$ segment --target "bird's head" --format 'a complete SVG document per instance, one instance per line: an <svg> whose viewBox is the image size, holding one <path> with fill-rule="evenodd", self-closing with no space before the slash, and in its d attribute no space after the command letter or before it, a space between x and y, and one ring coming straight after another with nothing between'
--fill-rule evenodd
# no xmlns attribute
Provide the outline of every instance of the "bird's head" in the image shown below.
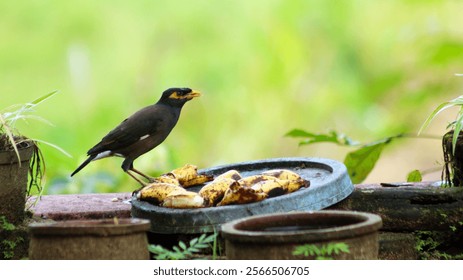
<svg viewBox="0 0 463 280"><path fill-rule="evenodd" d="M201 95L199 91L193 90L189 88L169 88L163 92L161 99L158 101L160 102L175 106L181 106L190 100Z"/></svg>

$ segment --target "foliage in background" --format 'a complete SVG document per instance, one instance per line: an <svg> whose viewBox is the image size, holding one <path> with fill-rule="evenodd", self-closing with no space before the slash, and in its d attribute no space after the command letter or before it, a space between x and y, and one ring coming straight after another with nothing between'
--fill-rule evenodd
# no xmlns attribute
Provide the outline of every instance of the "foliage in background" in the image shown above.
<svg viewBox="0 0 463 280"><path fill-rule="evenodd" d="M353 183L356 184L362 183L373 170L381 155L385 147L389 146L395 139L412 138L435 139L441 139L441 136L427 135L418 136L411 134L403 133L388 137L368 143L361 143L342 133L331 131L327 134L318 134L298 129L293 129L285 134L286 137L301 138L303 139L299 141L299 146L308 145L318 143L330 143L348 147L354 150L347 153L344 159L344 163ZM433 172L434 168L421 171L416 169L409 172L406 177L406 182L421 182L424 174L428 172Z"/></svg>
<svg viewBox="0 0 463 280"><path fill-rule="evenodd" d="M295 129L288 132L286 136L290 137L303 138L303 140L299 142L299 145L307 145L317 143L327 142L350 147L357 148L346 154L344 161L348 173L353 183L358 184L363 182L373 169L377 162L384 148L392 142L392 140L403 137L403 134L389 137L373 142L365 144L361 144L357 141L353 140L344 134L339 133L335 131L331 131L327 134L316 134L299 129Z"/></svg>
<svg viewBox="0 0 463 280"><path fill-rule="evenodd" d="M0 218L0 251L2 255L1 259L10 259L14 258L14 251L17 246L19 242L24 242L23 238L19 236L11 235L11 234L16 228L16 226L8 221L5 216L1 215Z"/></svg>
<svg viewBox="0 0 463 280"><path fill-rule="evenodd" d="M159 260L179 260L190 259L205 249L212 248L212 258L215 259L216 257L217 238L217 234L213 234L208 236L206 234L202 234L201 236L191 239L187 246L183 241L179 241L178 246L173 246L172 250L167 249L159 245L149 245L148 250L154 255L154 259Z"/></svg>
<svg viewBox="0 0 463 280"><path fill-rule="evenodd" d="M463 221L455 221L447 230L433 231L417 231L414 233L415 239L415 248L420 259L447 260L463 260L463 249L461 245L463 241ZM448 219L447 215L442 213L441 215L444 220Z"/></svg>
<svg viewBox="0 0 463 280"><path fill-rule="evenodd" d="M377 139L416 129L425 117L421 116L436 103L450 98L461 81L451 78L455 72L461 72L463 37L460 26L463 1L378 1L344 0L337 1L285 0L227 1L213 6L209 0L189 1L183 0L137 1L47 0L43 1L0 1L0 32L2 39L0 50L0 106L29 100L34 92L46 92L57 87L61 93L54 102L40 107L41 115L56 125L52 127L23 126L19 129L40 139L48 139L73 154L72 160L47 146L41 147L47 161L47 193L69 193L131 191L136 187L120 169L121 161L116 158L92 163L92 167L70 180L69 175L85 157L86 151L126 117L141 107L154 103L165 88L173 86L189 86L200 90L205 94L183 111L179 123L170 136L160 147L136 161L135 166L153 176L190 162L204 168L219 164L273 157L298 156L318 156L322 153L310 146L301 151L282 135L292 127L308 127L313 131L324 131L327 127L340 128L362 139ZM341 156L333 151L326 157L337 158ZM440 156L429 154L431 161Z"/></svg>
<svg viewBox="0 0 463 280"><path fill-rule="evenodd" d="M335 243L330 243L319 246L312 244L307 244L296 246L293 252L294 256L302 255L306 257L310 256L315 257L316 260L332 260L334 256L338 255L342 253L350 253L349 247L347 243L341 242Z"/></svg>

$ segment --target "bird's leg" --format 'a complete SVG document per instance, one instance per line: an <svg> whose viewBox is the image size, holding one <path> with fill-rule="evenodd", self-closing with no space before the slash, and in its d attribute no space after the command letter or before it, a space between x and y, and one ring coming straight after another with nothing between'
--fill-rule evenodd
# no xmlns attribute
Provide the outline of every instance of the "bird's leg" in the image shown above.
<svg viewBox="0 0 463 280"><path fill-rule="evenodd" d="M124 171L135 180L143 186L141 187L144 187L148 185L147 183L142 181L136 177L136 176L131 173L132 170L126 170L128 171Z"/></svg>
<svg viewBox="0 0 463 280"><path fill-rule="evenodd" d="M136 173L145 178L151 183L152 183L156 180L154 178L147 175L136 169L132 166L130 170Z"/></svg>

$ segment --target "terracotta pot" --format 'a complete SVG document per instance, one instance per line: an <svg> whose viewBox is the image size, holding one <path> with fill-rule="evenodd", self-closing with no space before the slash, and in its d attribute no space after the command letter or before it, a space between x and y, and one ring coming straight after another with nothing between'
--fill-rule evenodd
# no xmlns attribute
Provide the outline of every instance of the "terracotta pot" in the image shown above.
<svg viewBox="0 0 463 280"><path fill-rule="evenodd" d="M19 149L19 153L21 161L20 165L17 155L14 151L0 151L0 216L5 216L8 222L16 225L21 223L24 218L28 178L29 162L33 153L34 147L32 143L25 143L29 144L24 148Z"/></svg>
<svg viewBox="0 0 463 280"><path fill-rule="evenodd" d="M320 248L327 244L345 242L349 247L350 253L344 253L328 256L334 259L378 259L378 231L382 225L382 221L379 216L367 213L351 211L318 211L314 212L294 212L290 213L256 216L238 220L222 225L222 235L225 240L226 259L313 259L317 256L304 257L292 255L298 245L312 244Z"/></svg>
<svg viewBox="0 0 463 280"><path fill-rule="evenodd" d="M29 226L31 237L29 249L29 259L44 259L93 260L97 259L118 260L136 260L149 259L148 245L146 233L150 226L149 221L140 219L118 219L116 224L114 219L105 219L101 220L85 220L65 221L49 223L36 223Z"/></svg>

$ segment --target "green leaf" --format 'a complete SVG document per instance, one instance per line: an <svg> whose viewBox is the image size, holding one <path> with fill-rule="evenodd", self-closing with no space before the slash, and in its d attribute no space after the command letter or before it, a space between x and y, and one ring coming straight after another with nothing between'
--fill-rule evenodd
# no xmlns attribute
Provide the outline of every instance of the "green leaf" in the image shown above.
<svg viewBox="0 0 463 280"><path fill-rule="evenodd" d="M293 137L306 138L306 139L300 142L299 141L299 145L306 145L316 143L320 143L324 142L333 143L340 145L347 146L355 146L359 145L359 142L353 140L344 134L343 133L339 133L335 131L331 131L327 134L317 134L298 129L294 129L286 134L285 136Z"/></svg>
<svg viewBox="0 0 463 280"><path fill-rule="evenodd" d="M215 233L208 236L205 234L203 234L199 237L192 239L189 243L188 247L185 242L179 240L178 246L173 246L171 250L166 249L161 246L157 245L149 245L148 250L154 254L154 258L158 260L177 260L191 258L192 255L201 251L201 249L208 248L210 242L215 242L217 234Z"/></svg>
<svg viewBox="0 0 463 280"><path fill-rule="evenodd" d="M377 162L384 147L390 142L391 138L386 139L372 144L366 145L354 151L347 154L345 158L344 163L346 166L349 174L353 183L356 184L363 182L372 170Z"/></svg>
<svg viewBox="0 0 463 280"><path fill-rule="evenodd" d="M189 249L188 247L188 252L191 253L196 253L200 252L200 249L196 247L190 247Z"/></svg>
<svg viewBox="0 0 463 280"><path fill-rule="evenodd" d="M186 244L184 242L180 241L179 242L178 244L181 249L186 250L187 248Z"/></svg>
<svg viewBox="0 0 463 280"><path fill-rule="evenodd" d="M191 247L195 246L198 242L198 238L193 238L195 239L190 240L190 247Z"/></svg>
<svg viewBox="0 0 463 280"><path fill-rule="evenodd" d="M54 95L58 93L58 91L56 90L52 92L51 92L40 97L34 100L27 105L25 106L33 106L37 105L46 100Z"/></svg>
<svg viewBox="0 0 463 280"><path fill-rule="evenodd" d="M458 138L462 129L463 121L463 106L459 111L457 119L455 124L453 137L452 140L452 154L455 154L456 145L458 140Z"/></svg>
<svg viewBox="0 0 463 280"><path fill-rule="evenodd" d="M299 129L294 129L285 134L285 136L290 137L311 137L315 134Z"/></svg>
<svg viewBox="0 0 463 280"><path fill-rule="evenodd" d="M421 182L422 180L422 175L420 171L418 170L412 170L407 176L407 182Z"/></svg>
<svg viewBox="0 0 463 280"><path fill-rule="evenodd" d="M215 241L217 236L217 234L215 233L213 234L212 234L208 236L207 236L204 234L203 233L204 239L203 237L202 243L211 243Z"/></svg>
<svg viewBox="0 0 463 280"><path fill-rule="evenodd" d="M341 252L346 253L350 253L349 245L343 242L339 242L341 243L336 243L337 245L337 249Z"/></svg>
<svg viewBox="0 0 463 280"><path fill-rule="evenodd" d="M463 106L463 95L460 96L450 101L445 102L439 105L430 115L425 121L423 125L421 127L417 135L421 134L424 129L427 128L434 118L443 111L451 107L456 106Z"/></svg>
<svg viewBox="0 0 463 280"><path fill-rule="evenodd" d="M183 253L181 249L180 251L180 248L177 246L173 246L172 248L173 252L179 253Z"/></svg>

